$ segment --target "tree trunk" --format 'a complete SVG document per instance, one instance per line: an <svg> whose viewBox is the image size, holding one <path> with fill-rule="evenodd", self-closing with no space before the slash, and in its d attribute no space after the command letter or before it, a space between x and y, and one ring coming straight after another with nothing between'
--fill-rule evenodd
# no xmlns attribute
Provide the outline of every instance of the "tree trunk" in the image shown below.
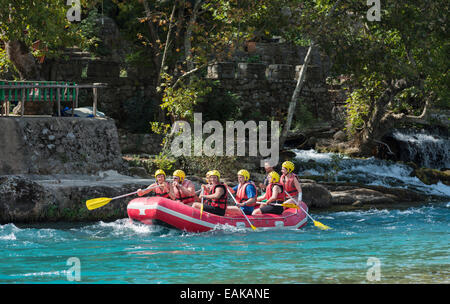
<svg viewBox="0 0 450 304"><path fill-rule="evenodd" d="M283 128L282 134L281 135L279 145L281 149L285 142L286 138L291 126L293 115L295 111L297 100L303 86L307 70L307 66L311 58L314 45L314 41L311 41L311 44L305 57L303 65L299 74L298 80L289 105L286 123ZM340 2L340 0L338 0L332 7L328 13L327 12L327 17L332 16L336 8Z"/></svg>
<svg viewBox="0 0 450 304"><path fill-rule="evenodd" d="M311 43L305 58L301 69L299 75L298 80L289 105L287 117L286 122L283 128L283 132L282 132L279 145L283 147L285 141L287 136L287 134L290 129L292 121L293 116L297 102L298 97L303 86L306 75L307 67L311 58L312 54L313 47L313 43Z"/></svg>
<svg viewBox="0 0 450 304"><path fill-rule="evenodd" d="M189 71L193 69L194 68L194 64L192 60L192 54L191 47L192 49L191 40L193 28L195 24L202 0L196 0L189 22L187 26L185 35L184 44L185 52L185 56L187 67L187 71Z"/></svg>
<svg viewBox="0 0 450 304"><path fill-rule="evenodd" d="M389 103L400 90L389 88L383 94L375 103L373 113L367 123L365 128L361 132L358 139L355 141L360 154L367 156L373 156L378 144L382 143L381 140L384 135L388 132L402 124L413 124L417 123L422 124L430 124L427 120L428 111L430 106L433 95L431 95L425 100L425 104L422 112L420 116L407 115L403 113L399 114L396 114L391 111L387 110L387 106Z"/></svg>
<svg viewBox="0 0 450 304"><path fill-rule="evenodd" d="M154 26L152 20L152 16L151 11L148 5L147 0L144 0L143 3L147 20L147 22L149 29L152 47L153 55L153 61L155 66L155 70L159 72L160 71L161 63L161 55L159 51L159 42L157 41L160 41L157 30Z"/></svg>
<svg viewBox="0 0 450 304"><path fill-rule="evenodd" d="M6 42L5 47L8 58L14 65L18 72L21 79L24 80L40 80L39 66L37 62L26 45L22 41L17 40Z"/></svg>
<svg viewBox="0 0 450 304"><path fill-rule="evenodd" d="M171 35L174 25L174 18L176 7L177 1L175 1L172 10L169 22L169 27L167 35L166 40L165 46L161 62L159 73L157 80L157 85L158 87L161 83L161 75L164 69L166 59L169 48L169 46L171 43Z"/></svg>

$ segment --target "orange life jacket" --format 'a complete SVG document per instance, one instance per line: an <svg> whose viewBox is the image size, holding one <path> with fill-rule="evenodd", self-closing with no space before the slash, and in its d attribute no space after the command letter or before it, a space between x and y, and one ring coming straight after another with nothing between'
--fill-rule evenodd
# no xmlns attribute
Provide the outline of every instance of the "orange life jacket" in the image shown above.
<svg viewBox="0 0 450 304"><path fill-rule="evenodd" d="M177 200L178 200L185 204L191 203L196 201L196 196L195 194L190 196L185 196L179 187L177 186L178 187L174 187L174 194ZM188 187L192 185L192 182L187 180L184 180L182 184L182 186L187 188Z"/></svg>
<svg viewBox="0 0 450 304"><path fill-rule="evenodd" d="M280 179L280 183L284 186L284 190L288 193L293 197L296 197L298 194L299 193L295 186L295 179L298 179L296 174L292 173L291 173L290 177L287 177L287 176L283 174Z"/></svg>
<svg viewBox="0 0 450 304"><path fill-rule="evenodd" d="M273 188L276 184L277 185L281 188L281 193L279 193L276 199L277 200L271 203L280 203L284 202L285 198L284 188L282 184L280 183L269 183L266 188L265 199L267 199L267 200L271 198L273 193Z"/></svg>
<svg viewBox="0 0 450 304"><path fill-rule="evenodd" d="M236 192L236 196L235 196L238 203L241 203L248 200L249 199L247 196L246 192L246 188L248 185L252 185L255 187L255 191L257 189L255 185L252 181L248 181L241 185L242 184L239 184ZM246 206L250 206L251 207L256 205L256 200L255 203Z"/></svg>
<svg viewBox="0 0 450 304"><path fill-rule="evenodd" d="M216 199L208 199L206 203L213 207L218 207L222 209L226 209L227 204L227 200L228 196L227 195L227 191L226 186L222 183L220 183L216 185L212 185L212 186L209 191L208 195L214 194L216 190L217 187L222 187L224 191L224 193L220 198Z"/></svg>
<svg viewBox="0 0 450 304"><path fill-rule="evenodd" d="M169 196L169 192L163 192L165 191L164 188L164 184L162 187L160 186L157 187L153 189L153 190L155 194L155 196L163 197L166 198L170 198Z"/></svg>

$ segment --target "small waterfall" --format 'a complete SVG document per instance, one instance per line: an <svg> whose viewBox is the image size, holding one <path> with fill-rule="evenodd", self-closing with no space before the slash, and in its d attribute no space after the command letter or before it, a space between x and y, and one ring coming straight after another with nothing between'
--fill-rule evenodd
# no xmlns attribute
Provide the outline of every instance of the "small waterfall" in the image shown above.
<svg viewBox="0 0 450 304"><path fill-rule="evenodd" d="M423 129L419 130L409 129L396 129L382 139L388 144L396 155L397 160L400 160L406 162L413 162L420 167L424 167L436 169L446 168L450 168L450 140L447 130L438 129L428 130Z"/></svg>
<svg viewBox="0 0 450 304"><path fill-rule="evenodd" d="M450 197L450 187L440 182L433 185L426 185L416 177L411 175L413 168L405 164L376 158L372 157L364 159L352 158L332 153L320 153L314 150L303 150L293 149L292 151L296 154L295 160L297 167L297 173L304 176L333 176L332 179L341 182L348 182L391 187L405 188L429 194Z"/></svg>

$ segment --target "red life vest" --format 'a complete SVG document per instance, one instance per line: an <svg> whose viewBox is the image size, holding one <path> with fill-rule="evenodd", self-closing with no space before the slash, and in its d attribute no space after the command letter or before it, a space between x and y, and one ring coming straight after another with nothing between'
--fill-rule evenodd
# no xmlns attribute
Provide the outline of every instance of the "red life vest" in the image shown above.
<svg viewBox="0 0 450 304"><path fill-rule="evenodd" d="M155 190L153 190L156 196L167 198L171 198L169 196L169 192L164 192L164 186L160 186L155 188L153 189Z"/></svg>
<svg viewBox="0 0 450 304"><path fill-rule="evenodd" d="M285 198L285 195L283 185L279 183L269 183L266 188L265 199L267 199L267 200L271 198L273 193L273 188L276 184L277 185L281 188L281 193L279 193L276 199L277 200L271 203L280 203L284 202Z"/></svg>
<svg viewBox="0 0 450 304"><path fill-rule="evenodd" d="M290 177L287 177L287 176L283 174L280 179L280 183L284 186L284 190L289 193L292 197L296 197L298 194L299 193L295 186L295 182L294 184L295 179L299 180L298 179L296 175L297 174L291 173Z"/></svg>
<svg viewBox="0 0 450 304"><path fill-rule="evenodd" d="M238 203L241 203L248 200L249 199L247 196L246 192L246 188L248 185L252 185L256 188L255 184L252 182L245 182L243 185L239 184L236 192L236 196L235 196ZM251 207L256 205L256 200L255 203L248 205L247 206Z"/></svg>
<svg viewBox="0 0 450 304"><path fill-rule="evenodd" d="M196 196L195 194L190 196L185 196L179 187L177 186L178 187L174 187L174 194L177 200L181 201L182 203L186 204L190 203L195 202L196 198ZM188 181L189 180L184 180L182 184L182 186L186 188L192 185L192 182Z"/></svg>
<svg viewBox="0 0 450 304"><path fill-rule="evenodd" d="M222 183L220 183L216 185L212 185L208 194L209 195L214 194L216 190L217 187L219 187L223 188L224 192L224 193L220 198L216 199L209 199L207 200L207 204L213 207L218 207L221 209L226 209L227 203L227 191L226 186Z"/></svg>

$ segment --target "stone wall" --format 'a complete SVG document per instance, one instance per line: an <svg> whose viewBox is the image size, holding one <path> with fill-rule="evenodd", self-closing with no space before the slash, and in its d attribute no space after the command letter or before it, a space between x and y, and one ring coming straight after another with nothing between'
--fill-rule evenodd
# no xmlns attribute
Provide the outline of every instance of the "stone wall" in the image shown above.
<svg viewBox="0 0 450 304"><path fill-rule="evenodd" d="M122 159L117 132L114 120L97 118L47 117L0 117L0 124L0 171L0 175L7 174L94 174L100 171L109 170L116 170L122 173L125 169L125 165Z"/></svg>
<svg viewBox="0 0 450 304"><path fill-rule="evenodd" d="M123 130L119 130L119 142L121 149L122 153L143 153L147 154L154 155L158 154L162 149L161 144L163 137L157 134L135 134L127 132Z"/></svg>
<svg viewBox="0 0 450 304"><path fill-rule="evenodd" d="M219 80L221 88L237 93L240 97L240 109L242 113L257 113L264 117L270 117L279 118L285 116L291 97L296 85L300 70L302 65L251 63L218 62L208 66L207 78ZM322 120L330 120L333 107L325 80L325 74L321 66L315 65L308 66L308 67L304 86L299 97L313 115Z"/></svg>

